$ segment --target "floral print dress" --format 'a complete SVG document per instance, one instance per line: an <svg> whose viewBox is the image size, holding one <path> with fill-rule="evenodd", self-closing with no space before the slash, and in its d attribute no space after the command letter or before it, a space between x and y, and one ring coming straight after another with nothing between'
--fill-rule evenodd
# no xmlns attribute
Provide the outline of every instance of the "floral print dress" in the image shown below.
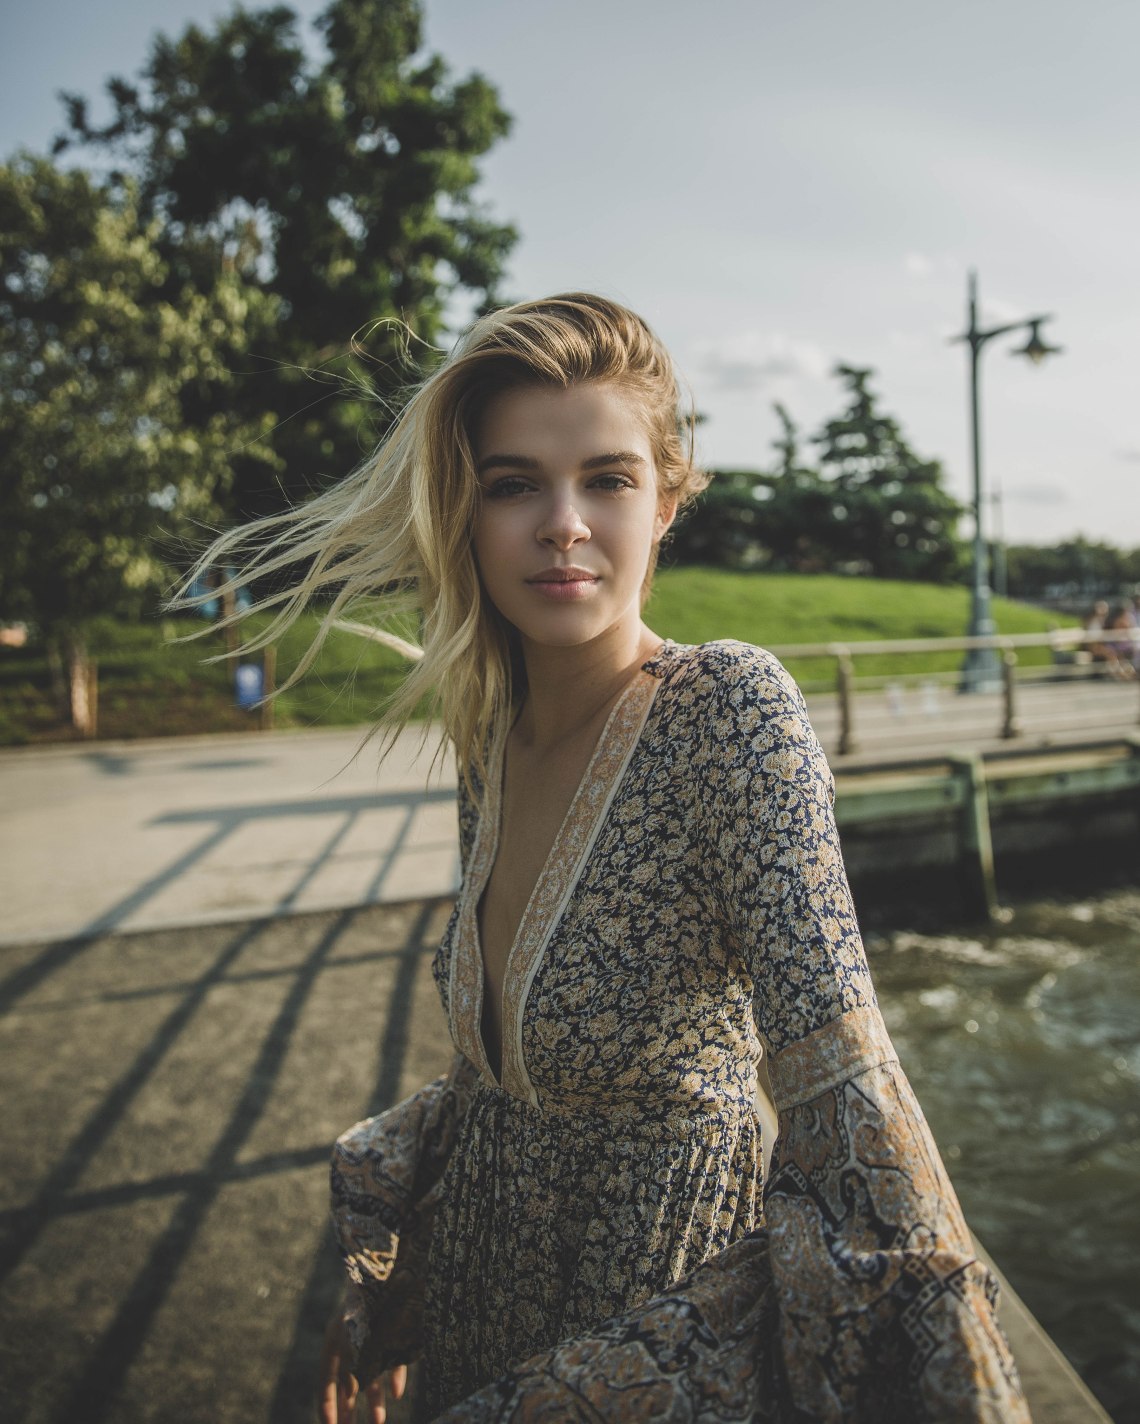
<svg viewBox="0 0 1140 1424"><path fill-rule="evenodd" d="M337 1143L331 1168L334 1223L350 1281L349 1317L362 1374L423 1356L422 1415L464 1424L495 1420L1028 1420L1014 1365L995 1317L995 1282L975 1256L951 1184L885 1031L869 977L833 821L831 776L795 684L770 653L725 640L697 647L666 642L632 679L613 710L530 899L508 957L503 994L501 1080L491 1073L481 1036L484 978L476 911L497 853L504 737L491 749L486 792L459 795L463 886L434 965L456 1052L452 1071L402 1104L349 1130ZM769 1180L762 1184L760 1129L754 1105L763 1047L780 1124Z"/></svg>

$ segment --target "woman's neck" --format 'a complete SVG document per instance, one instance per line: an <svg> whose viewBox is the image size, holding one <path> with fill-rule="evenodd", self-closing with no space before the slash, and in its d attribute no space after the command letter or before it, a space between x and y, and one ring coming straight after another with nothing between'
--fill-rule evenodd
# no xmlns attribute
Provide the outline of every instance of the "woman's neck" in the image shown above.
<svg viewBox="0 0 1140 1424"><path fill-rule="evenodd" d="M554 749L591 729L596 733L596 722L607 712L641 665L654 653L662 640L639 620L630 627L612 629L585 645L564 648L524 644L523 652L528 684L527 696L514 729L514 736L525 746L540 754Z"/></svg>

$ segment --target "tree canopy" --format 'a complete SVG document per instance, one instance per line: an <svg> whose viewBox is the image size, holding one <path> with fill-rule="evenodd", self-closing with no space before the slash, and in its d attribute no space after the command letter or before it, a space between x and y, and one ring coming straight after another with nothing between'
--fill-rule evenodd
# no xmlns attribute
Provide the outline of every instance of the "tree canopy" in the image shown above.
<svg viewBox="0 0 1140 1424"><path fill-rule="evenodd" d="M954 533L961 506L945 489L941 462L920 458L907 443L896 420L881 411L869 386L873 370L838 364L833 373L847 387L848 407L842 414L827 423L813 441L819 452L819 473L832 492L831 543L836 559L878 577L936 579L953 576L961 560Z"/></svg>
<svg viewBox="0 0 1140 1424"><path fill-rule="evenodd" d="M228 484L232 450L244 446L249 461L272 459L262 443L264 423L245 421L225 409L232 365L274 318L274 299L244 285L233 272L218 271L210 288L177 281L156 245L157 223L142 216L133 184L100 185L80 170L61 171L46 159L23 155L0 167L0 320L6 335L0 359L0 605L6 618L26 618L81 659L84 627L94 615L137 613L169 578L155 530L160 521L170 537L215 514ZM193 403L216 411L190 424L184 411Z"/></svg>
<svg viewBox="0 0 1140 1424"><path fill-rule="evenodd" d="M869 387L873 371L839 364L834 371L849 393L847 407L810 440L820 454L815 467L806 459L793 417L781 404L774 406L782 428L774 444L777 457L770 471L718 471L696 507L679 528L672 551L676 560L807 572L832 571L870 574L877 577L939 581L957 576L962 556L955 530L962 508L945 489L941 463L917 457L904 438L897 422L881 411Z"/></svg>
<svg viewBox="0 0 1140 1424"><path fill-rule="evenodd" d="M424 53L420 0L335 0L317 21L321 54L302 44L297 14L286 6L234 11L210 29L191 24L178 38L158 37L139 76L109 80L110 120L96 124L84 97L67 96L68 125L56 148L78 147L136 179L141 219L154 224L172 287L209 290L221 265L277 300L275 326L250 350L239 385L226 395L249 417L273 416L277 469L270 480L263 462L235 458L232 509L239 517L272 512L303 496L323 477L344 475L382 432L409 379L404 349L409 327L429 357L457 303L478 307L492 303L516 232L491 217L478 200L479 160L509 129L495 88L477 73L456 81L441 56Z"/></svg>

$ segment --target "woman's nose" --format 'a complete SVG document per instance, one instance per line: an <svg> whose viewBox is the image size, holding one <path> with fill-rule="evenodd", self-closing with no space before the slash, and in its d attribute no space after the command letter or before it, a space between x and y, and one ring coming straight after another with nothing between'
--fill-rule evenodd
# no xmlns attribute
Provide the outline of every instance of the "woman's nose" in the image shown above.
<svg viewBox="0 0 1140 1424"><path fill-rule="evenodd" d="M550 506L536 532L538 540L564 550L590 538L590 530L581 518L573 502L569 500L558 500Z"/></svg>

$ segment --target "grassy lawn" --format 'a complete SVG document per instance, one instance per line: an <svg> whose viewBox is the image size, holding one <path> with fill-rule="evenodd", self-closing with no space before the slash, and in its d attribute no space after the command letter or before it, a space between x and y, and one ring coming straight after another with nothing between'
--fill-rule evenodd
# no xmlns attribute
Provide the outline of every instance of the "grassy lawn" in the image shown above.
<svg viewBox="0 0 1140 1424"><path fill-rule="evenodd" d="M89 644L99 668L99 737L111 739L258 729L259 715L235 706L231 666L207 660L226 650L221 636L212 629L190 642L176 641L204 628L200 619L179 617L136 626L103 621L95 630ZM398 655L354 635L333 632L319 660L297 687L281 693L274 707L274 724L280 728L367 723L401 678L408 664ZM17 650L0 648L0 745L65 740L72 736L54 704L47 661L42 647ZM278 646L278 681L282 682L301 657L319 622L312 614L300 620Z"/></svg>
<svg viewBox="0 0 1140 1424"><path fill-rule="evenodd" d="M726 636L778 649L782 645L964 636L968 625L970 594L966 588L824 575L784 575L740 574L718 569L682 568L661 574L645 617L654 630L688 644ZM918 675L957 669L963 654L952 652L941 654L860 656L856 661L857 676ZM1012 600L994 599L993 614L999 632L1007 634L1045 632L1065 620ZM817 681L834 682L834 659L787 659L789 669L805 687ZM1047 648L1019 650L1019 662L1026 665L1047 664L1052 656Z"/></svg>
<svg viewBox="0 0 1140 1424"><path fill-rule="evenodd" d="M961 588L824 576L743 574L699 568L662 571L645 617L656 632L690 644L727 636L765 645L960 635L968 619L968 592ZM203 660L225 649L213 629L192 643L173 640L202 629L201 620L184 618L135 626L103 621L93 632L90 647L99 664L99 736L109 739L257 729L258 715L234 707L230 668ZM281 694L275 708L275 725L282 728L368 723L407 667L398 655L351 634L332 633L319 660L300 685ZM53 701L47 660L41 648L0 649L0 746L66 740L71 736ZM876 656L857 660L859 675L921 673L955 668L960 654L904 658ZM994 613L1000 632L1046 631L1057 620L1026 606L998 599ZM313 634L317 618L307 615L278 646L278 681L295 666ZM788 665L805 685L834 678L833 661L800 659Z"/></svg>

